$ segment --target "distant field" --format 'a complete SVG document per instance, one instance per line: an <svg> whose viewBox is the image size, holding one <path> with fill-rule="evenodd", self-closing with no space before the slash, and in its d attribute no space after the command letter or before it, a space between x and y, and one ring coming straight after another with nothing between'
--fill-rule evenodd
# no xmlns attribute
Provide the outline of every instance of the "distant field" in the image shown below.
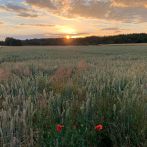
<svg viewBox="0 0 147 147"><path fill-rule="evenodd" d="M60 147L64 146L71 147L106 147L110 146L119 147L143 147L147 146L147 71L147 44L131 45L128 44L124 45L111 45L89 46L54 46L8 47L0 47L0 134L0 146L29 147L53 147L55 146ZM60 133L56 128L58 124L64 125ZM98 131L95 127L102 124L103 129Z"/></svg>
<svg viewBox="0 0 147 147"><path fill-rule="evenodd" d="M131 43L128 43L124 44L109 44L105 46L147 46L147 43L133 43L129 44Z"/></svg>

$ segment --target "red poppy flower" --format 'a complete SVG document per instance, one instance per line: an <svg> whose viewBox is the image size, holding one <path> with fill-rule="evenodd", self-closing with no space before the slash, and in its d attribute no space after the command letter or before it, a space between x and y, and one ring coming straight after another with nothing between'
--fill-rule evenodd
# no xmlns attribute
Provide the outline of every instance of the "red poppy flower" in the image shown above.
<svg viewBox="0 0 147 147"><path fill-rule="evenodd" d="M96 125L95 128L96 131L101 131L103 129L103 125L99 124L100 125Z"/></svg>
<svg viewBox="0 0 147 147"><path fill-rule="evenodd" d="M56 130L59 134L61 132L64 126L60 124L59 124L57 125L56 126Z"/></svg>

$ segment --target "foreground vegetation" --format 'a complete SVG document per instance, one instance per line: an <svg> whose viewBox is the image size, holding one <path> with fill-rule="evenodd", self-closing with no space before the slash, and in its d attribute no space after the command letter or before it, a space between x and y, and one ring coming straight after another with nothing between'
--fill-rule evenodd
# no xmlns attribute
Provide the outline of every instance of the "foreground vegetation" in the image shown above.
<svg viewBox="0 0 147 147"><path fill-rule="evenodd" d="M0 117L1 121L0 130L0 145L5 147L13 146L32 147L30 146L41 147L67 146L74 147L109 147L145 147L147 144L146 140L147 138L147 67L147 46L143 45L141 46L91 46L83 47L4 47L0 49Z"/></svg>

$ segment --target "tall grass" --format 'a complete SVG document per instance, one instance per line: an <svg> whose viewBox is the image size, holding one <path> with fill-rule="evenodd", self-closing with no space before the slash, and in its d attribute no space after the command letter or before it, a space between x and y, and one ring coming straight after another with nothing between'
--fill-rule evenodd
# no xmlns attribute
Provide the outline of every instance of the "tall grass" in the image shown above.
<svg viewBox="0 0 147 147"><path fill-rule="evenodd" d="M138 55L138 50L130 47L126 48L126 50L122 47L110 47L106 46L107 50L100 47L89 47L89 49L81 47L75 48L74 47L49 49L45 48L44 50L27 48L27 50L32 54L25 54L26 48L22 49L11 49L1 50L1 59L5 57L0 66L0 94L0 118L1 122L0 129L0 146L8 147L10 146L35 147L63 146L96 147L96 146L103 147L107 146L122 147L145 147L147 144L146 140L147 134L147 61L146 56L142 53L146 53L145 47L140 47L140 55ZM65 125L60 134L56 129L57 124ZM104 127L101 131L95 131L95 125L100 124ZM5 52L8 53L7 58ZM14 57L16 53L18 57ZM13 53L13 58L11 55Z"/></svg>

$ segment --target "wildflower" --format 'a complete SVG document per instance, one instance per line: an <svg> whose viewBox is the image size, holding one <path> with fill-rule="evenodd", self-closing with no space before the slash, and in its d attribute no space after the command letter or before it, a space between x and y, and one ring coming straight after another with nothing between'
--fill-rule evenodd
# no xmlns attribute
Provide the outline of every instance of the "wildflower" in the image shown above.
<svg viewBox="0 0 147 147"><path fill-rule="evenodd" d="M64 127L63 125L59 124L57 125L56 126L56 130L59 134L61 132Z"/></svg>
<svg viewBox="0 0 147 147"><path fill-rule="evenodd" d="M101 131L103 129L103 125L99 124L100 125L96 125L95 128L96 131Z"/></svg>

